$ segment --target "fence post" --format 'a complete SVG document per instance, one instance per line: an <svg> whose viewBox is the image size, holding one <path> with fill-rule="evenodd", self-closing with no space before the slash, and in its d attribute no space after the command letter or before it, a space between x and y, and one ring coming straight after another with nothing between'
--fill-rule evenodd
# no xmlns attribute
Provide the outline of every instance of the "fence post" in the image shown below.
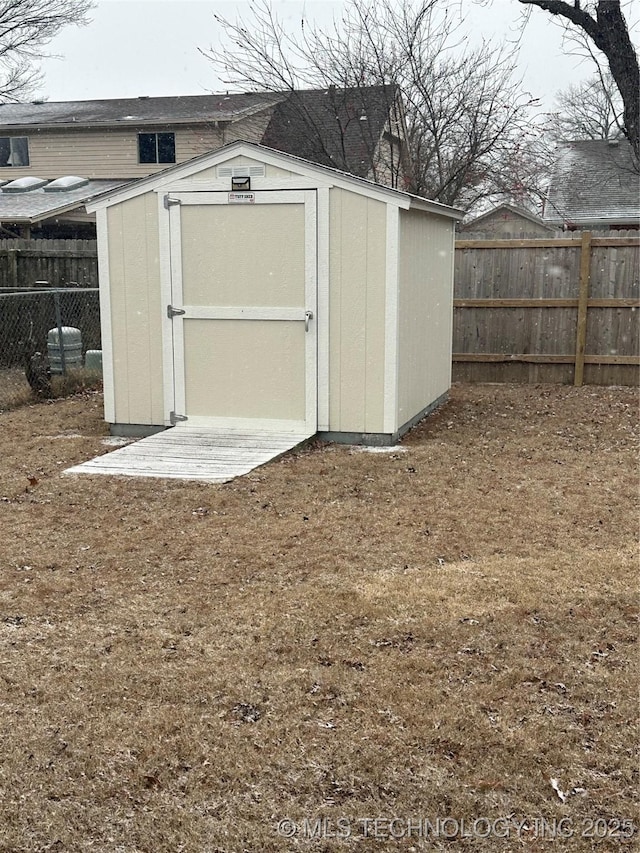
<svg viewBox="0 0 640 853"><path fill-rule="evenodd" d="M574 381L574 386L581 386L583 382L587 327L588 302L589 294L591 262L591 246L592 234L589 230L582 233L580 264L580 276L578 302Z"/></svg>

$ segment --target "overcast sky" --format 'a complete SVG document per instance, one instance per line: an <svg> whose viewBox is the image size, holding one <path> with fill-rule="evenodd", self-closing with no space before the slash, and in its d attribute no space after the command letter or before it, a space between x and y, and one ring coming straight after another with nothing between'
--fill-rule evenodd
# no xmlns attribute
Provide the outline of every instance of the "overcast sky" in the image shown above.
<svg viewBox="0 0 640 853"><path fill-rule="evenodd" d="M225 86L216 78L210 64L197 50L218 43L219 35L213 12L234 18L238 12L247 15L247 2L212 2L208 0L99 0L87 27L68 27L50 45L49 52L59 55L41 63L46 78L40 94L50 101L165 95L198 94L224 90ZM552 108L555 92L594 73L591 64L563 53L561 29L552 23L549 15L534 8L521 39L520 71L532 96L542 98L545 108ZM472 38L492 37L504 42L518 39L522 7L516 0L484 0L487 6L478 5L474 0L459 0ZM329 25L334 14L339 16L343 3L336 0L273 0L280 16L296 27L303 13L325 26ZM632 0L632 11L636 19L640 0Z"/></svg>

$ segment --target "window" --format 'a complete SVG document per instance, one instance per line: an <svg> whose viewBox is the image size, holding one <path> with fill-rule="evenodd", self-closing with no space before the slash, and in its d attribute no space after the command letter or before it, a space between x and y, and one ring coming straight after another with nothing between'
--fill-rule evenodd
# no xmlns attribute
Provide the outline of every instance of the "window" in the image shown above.
<svg viewBox="0 0 640 853"><path fill-rule="evenodd" d="M29 158L28 137L0 137L0 167L4 167L29 166Z"/></svg>
<svg viewBox="0 0 640 853"><path fill-rule="evenodd" d="M138 133L139 163L175 163L175 133Z"/></svg>

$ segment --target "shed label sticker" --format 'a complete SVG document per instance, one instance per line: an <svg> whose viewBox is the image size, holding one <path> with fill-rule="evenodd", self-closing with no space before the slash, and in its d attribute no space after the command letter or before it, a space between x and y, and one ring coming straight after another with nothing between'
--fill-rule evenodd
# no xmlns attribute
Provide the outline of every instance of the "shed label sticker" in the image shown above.
<svg viewBox="0 0 640 853"><path fill-rule="evenodd" d="M229 203L233 203L248 204L255 203L255 193L251 192L230 192L228 195L228 199Z"/></svg>

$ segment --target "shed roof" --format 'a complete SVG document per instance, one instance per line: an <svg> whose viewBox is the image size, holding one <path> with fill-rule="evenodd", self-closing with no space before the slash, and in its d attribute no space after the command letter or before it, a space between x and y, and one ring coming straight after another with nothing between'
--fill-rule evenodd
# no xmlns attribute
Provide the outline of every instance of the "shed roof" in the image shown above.
<svg viewBox="0 0 640 853"><path fill-rule="evenodd" d="M324 182L325 186L338 185L362 194L380 198L386 201L395 201L400 207L438 214L453 219L463 219L464 211L399 190L387 187L362 177L334 168L317 164L285 152L277 151L260 144L242 141L235 141L223 147L170 167L156 174L139 179L94 198L87 206L87 211L92 212L147 192L166 188L183 178L197 178L197 174L204 169L221 163L239 154L260 159L309 177L315 177Z"/></svg>
<svg viewBox="0 0 640 853"><path fill-rule="evenodd" d="M63 190L55 192L45 192L46 187L50 182L46 182L42 187L19 193L7 193L0 191L0 222L22 223L29 224L38 222L55 216L76 208L83 207L85 203L94 197L122 185L122 180L92 180L75 189Z"/></svg>
<svg viewBox="0 0 640 853"><path fill-rule="evenodd" d="M564 143L560 148L549 186L543 219L546 223L577 225L606 224L637 224L640 219L640 176L634 168L631 146L625 139L615 143L605 140L585 140Z"/></svg>

